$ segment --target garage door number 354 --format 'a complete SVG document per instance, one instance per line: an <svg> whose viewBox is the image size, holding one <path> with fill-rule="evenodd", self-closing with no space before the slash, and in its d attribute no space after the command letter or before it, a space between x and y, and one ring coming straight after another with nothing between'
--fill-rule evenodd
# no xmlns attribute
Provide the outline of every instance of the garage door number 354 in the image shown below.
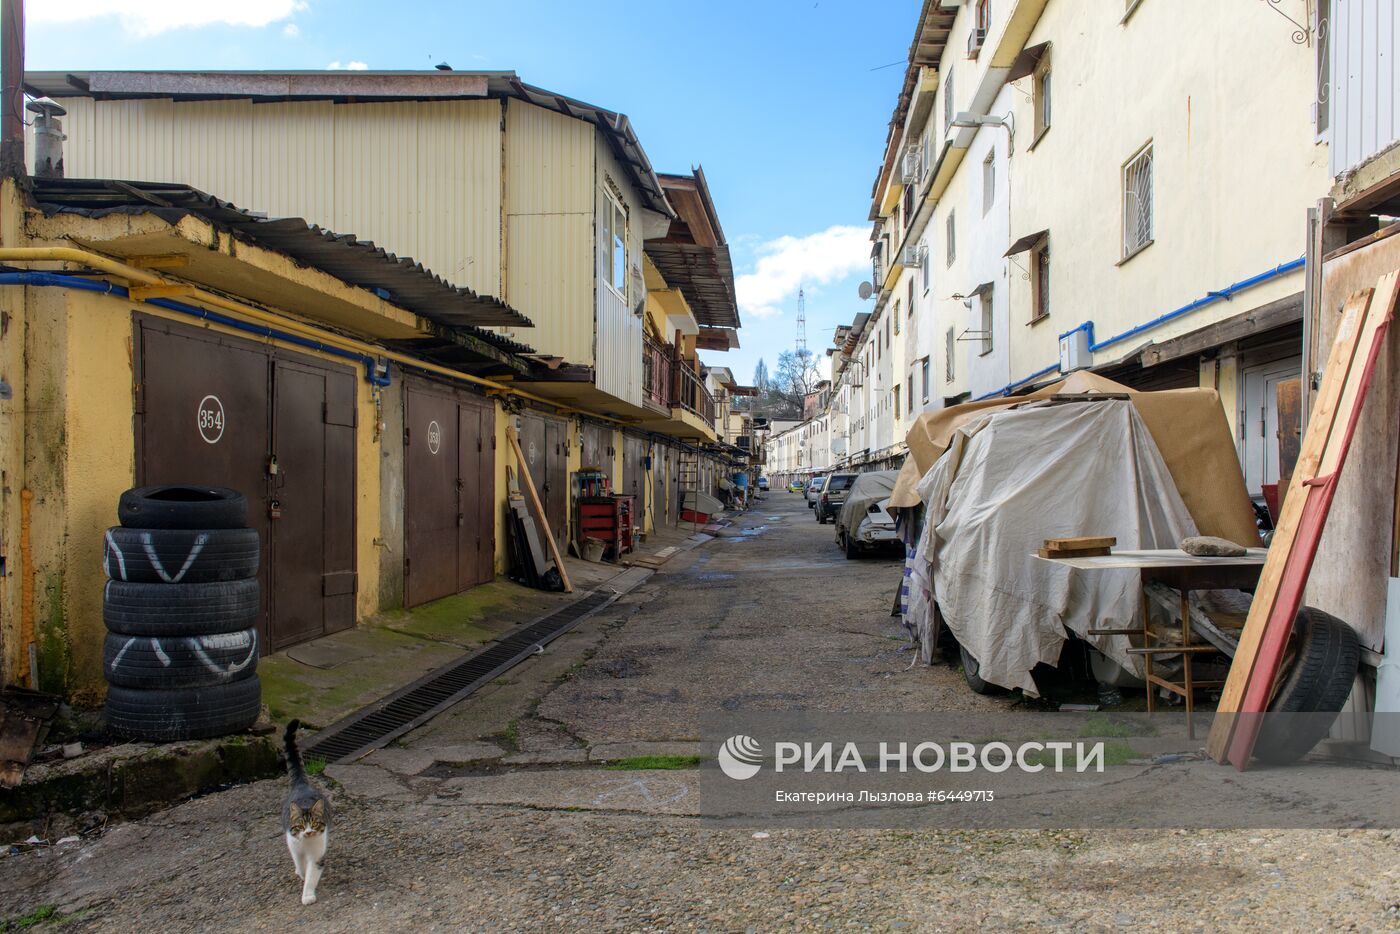
<svg viewBox="0 0 1400 934"><path fill-rule="evenodd" d="M212 394L202 397L197 412L197 426L202 439L207 443L212 445L219 442L223 434L225 426L225 415L223 405L218 397Z"/></svg>

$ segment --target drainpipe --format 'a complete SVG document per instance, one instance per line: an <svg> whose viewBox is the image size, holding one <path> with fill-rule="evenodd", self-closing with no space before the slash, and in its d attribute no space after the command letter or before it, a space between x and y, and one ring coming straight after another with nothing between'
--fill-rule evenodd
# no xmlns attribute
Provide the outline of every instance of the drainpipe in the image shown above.
<svg viewBox="0 0 1400 934"><path fill-rule="evenodd" d="M22 112L24 63L24 0L6 0L3 9L3 20L0 24L0 175L7 177L22 177L25 173L24 138L24 125Z"/></svg>

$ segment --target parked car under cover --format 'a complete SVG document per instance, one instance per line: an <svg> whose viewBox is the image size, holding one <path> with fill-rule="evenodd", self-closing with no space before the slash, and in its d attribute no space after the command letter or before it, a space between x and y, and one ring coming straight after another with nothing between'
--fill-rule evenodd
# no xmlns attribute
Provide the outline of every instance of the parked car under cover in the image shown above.
<svg viewBox="0 0 1400 934"><path fill-rule="evenodd" d="M815 507L817 520L821 525L833 520L841 506L845 501L851 486L859 474L855 473L833 473L827 477L819 493Z"/></svg>
<svg viewBox="0 0 1400 934"><path fill-rule="evenodd" d="M863 553L880 549L890 549L901 543L896 531L894 515L889 511L889 500L900 472L893 470L860 473L855 479L835 519L837 542L849 560L855 558Z"/></svg>

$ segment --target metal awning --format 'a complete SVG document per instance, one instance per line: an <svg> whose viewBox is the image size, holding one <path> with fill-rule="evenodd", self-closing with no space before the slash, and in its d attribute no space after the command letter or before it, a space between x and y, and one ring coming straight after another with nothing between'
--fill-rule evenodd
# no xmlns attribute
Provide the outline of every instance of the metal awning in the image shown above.
<svg viewBox="0 0 1400 934"><path fill-rule="evenodd" d="M113 213L155 214L173 222L189 214L228 230L249 243L282 253L302 264L322 270L348 284L369 290L398 306L445 327L472 329L475 335L513 353L530 352L528 347L479 328L489 326L531 327L529 318L500 300L448 282L410 258L397 256L370 241L331 231L300 218L271 218L236 206L186 185L106 179L46 179L32 178L32 198L45 214L74 213L95 217Z"/></svg>
<svg viewBox="0 0 1400 934"><path fill-rule="evenodd" d="M1043 239L1048 238L1048 228L1024 236L1014 241L1003 255L1007 257L1029 250L1039 245Z"/></svg>
<svg viewBox="0 0 1400 934"><path fill-rule="evenodd" d="M1043 57L1050 51L1051 45L1050 41L1027 47L1021 51L1013 63L1005 79L1008 83L1028 76L1034 73Z"/></svg>

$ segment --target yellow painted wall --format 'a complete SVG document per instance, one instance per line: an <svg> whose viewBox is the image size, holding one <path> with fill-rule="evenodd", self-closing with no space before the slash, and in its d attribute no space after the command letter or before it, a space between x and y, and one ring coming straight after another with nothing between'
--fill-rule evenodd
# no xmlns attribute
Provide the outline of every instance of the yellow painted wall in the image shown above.
<svg viewBox="0 0 1400 934"><path fill-rule="evenodd" d="M1305 209L1328 191L1326 146L1317 142L1308 109L1314 94L1314 48L1293 44L1277 13L1263 4L1196 3L1185 17L1176 3L1145 0L1124 23L1121 8L1091 0L1051 0L1028 42L1052 41L1053 123L1032 151L1032 78L1019 80L1015 103L1016 151L1010 166L1012 238L1048 228L1052 252L1051 321L1028 328L1029 280L1010 276L1013 380L1058 360L1058 335L1091 319L1100 340L1303 254ZM1154 244L1121 264L1122 164L1150 140L1154 148ZM1095 364L1113 361L1147 340L1162 341L1301 290L1301 270L1189 314L1096 353Z"/></svg>
<svg viewBox="0 0 1400 934"><path fill-rule="evenodd" d="M341 104L318 102L254 104L249 101L173 102L169 100L95 101L85 98L67 98L65 163L70 177L109 177L186 183L243 207L283 216L299 216L342 233L352 233L399 255L411 256L448 280L492 295L500 293L501 104L494 100Z"/></svg>
<svg viewBox="0 0 1400 934"><path fill-rule="evenodd" d="M506 232L504 237L505 299L529 315L537 327L520 333L539 352L562 356L573 364L591 365L594 361L594 182L595 130L592 125L522 101L510 100L506 105L504 151Z"/></svg>
<svg viewBox="0 0 1400 934"><path fill-rule="evenodd" d="M133 392L133 313L138 307L122 299L92 293L33 287L28 292L28 391L34 402L26 414L27 452L23 481L35 493L31 539L37 585L35 611L42 685L82 703L97 703L105 691L102 673L102 534L117 522L116 505L120 494L135 483ZM379 562L374 540L380 535L380 441L374 440L376 417L372 388L361 379L358 383L356 568L358 573L357 615L366 616L379 610ZM23 666L23 648L12 636L11 614L7 612L6 640L8 664ZM191 319L142 305L139 310L188 324ZM338 363L337 359L288 345L288 350ZM205 327L246 339L246 335L215 325Z"/></svg>

